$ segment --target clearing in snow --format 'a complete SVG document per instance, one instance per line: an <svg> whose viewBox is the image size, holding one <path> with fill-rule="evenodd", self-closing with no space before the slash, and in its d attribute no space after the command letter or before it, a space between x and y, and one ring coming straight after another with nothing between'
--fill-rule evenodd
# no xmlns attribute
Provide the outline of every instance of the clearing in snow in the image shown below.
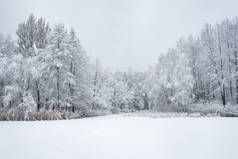
<svg viewBox="0 0 238 159"><path fill-rule="evenodd" d="M2 159L93 159L170 159L174 158L179 159L202 159L222 159L226 158L233 159L237 158L238 136L238 118L153 118L138 116L127 116L121 115L112 115L74 120L56 121L48 121L16 122L8 121L0 122L0 154Z"/></svg>

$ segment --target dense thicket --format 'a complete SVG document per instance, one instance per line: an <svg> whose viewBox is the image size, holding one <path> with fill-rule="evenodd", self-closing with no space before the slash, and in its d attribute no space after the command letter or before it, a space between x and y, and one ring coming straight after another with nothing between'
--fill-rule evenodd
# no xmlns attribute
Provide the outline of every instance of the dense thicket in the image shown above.
<svg viewBox="0 0 238 159"><path fill-rule="evenodd" d="M27 21L19 24L16 34L18 36L16 44L11 38L0 34L0 102L1 108L0 119L11 120L58 119L70 116L76 117L85 116L92 116L107 113L115 113L146 109L165 111L177 110L193 103L201 103L215 101L221 102L224 106L229 103L234 104L238 104L238 19L235 18L231 20L227 19L215 25L206 24L202 30L200 36L196 38L191 36L187 39L181 38L178 42L176 47L168 50L168 52L159 56L158 64L145 72L135 72L131 71L123 72L111 72L103 68L99 60L91 61L82 47L78 38L74 30L67 31L63 24L58 24L52 27L46 22L44 18L37 18L33 15L30 15Z"/></svg>
<svg viewBox="0 0 238 159"><path fill-rule="evenodd" d="M200 36L196 38L191 36L186 40L182 37L178 42L176 48L169 50L167 54L160 56L159 61L153 72L155 74L154 83L158 88L154 95L162 102L165 98L167 103L174 102L180 105L185 105L192 102L211 101L219 101L224 105L229 103L234 104L238 104L238 64L237 60L238 42L238 19L236 18L231 20L227 19L213 26L207 23L202 30ZM158 95L162 93L164 95ZM166 95L166 98L162 97Z"/></svg>

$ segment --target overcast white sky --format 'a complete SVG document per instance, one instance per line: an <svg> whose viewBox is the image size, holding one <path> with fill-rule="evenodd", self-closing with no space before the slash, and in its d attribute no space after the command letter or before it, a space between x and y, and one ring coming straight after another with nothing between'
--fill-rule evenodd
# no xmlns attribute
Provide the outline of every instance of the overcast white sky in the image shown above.
<svg viewBox="0 0 238 159"><path fill-rule="evenodd" d="M182 36L186 37L191 34L198 35L205 22L214 23L228 17L233 17L238 15L238 0L0 0L0 32L11 35L15 38L15 31L19 23L26 20L30 13L32 13L39 17L44 16L52 25L58 22L64 22L67 27L73 27L76 31L85 49L91 58L99 57L104 66L113 69L126 70L130 68L134 70L144 70L149 66L153 66L157 61L158 55L165 52L169 48L175 46L176 41Z"/></svg>

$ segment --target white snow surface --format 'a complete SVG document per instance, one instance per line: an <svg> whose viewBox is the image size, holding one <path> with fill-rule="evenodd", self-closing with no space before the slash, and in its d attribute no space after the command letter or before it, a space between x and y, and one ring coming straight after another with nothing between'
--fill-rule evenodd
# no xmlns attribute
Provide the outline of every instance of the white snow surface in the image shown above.
<svg viewBox="0 0 238 159"><path fill-rule="evenodd" d="M119 115L111 115L73 120L49 121L27 121L23 122L15 121L0 122L0 158L5 159L176 159L227 159L237 159L238 135L238 118L221 118L217 117L207 118L153 118L142 116L126 116L121 114Z"/></svg>

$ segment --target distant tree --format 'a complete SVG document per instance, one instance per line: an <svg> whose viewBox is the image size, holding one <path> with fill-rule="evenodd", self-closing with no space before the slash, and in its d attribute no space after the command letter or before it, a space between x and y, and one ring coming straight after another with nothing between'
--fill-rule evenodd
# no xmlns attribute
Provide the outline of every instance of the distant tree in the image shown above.
<svg viewBox="0 0 238 159"><path fill-rule="evenodd" d="M111 90L112 88L111 96L111 100L110 100L112 107L113 112L118 112L120 111L127 112L131 110L132 110L133 100L133 91L128 89L128 87L127 82L126 84L124 80L123 82L123 73L121 72L117 72L114 74L114 78L111 83Z"/></svg>

